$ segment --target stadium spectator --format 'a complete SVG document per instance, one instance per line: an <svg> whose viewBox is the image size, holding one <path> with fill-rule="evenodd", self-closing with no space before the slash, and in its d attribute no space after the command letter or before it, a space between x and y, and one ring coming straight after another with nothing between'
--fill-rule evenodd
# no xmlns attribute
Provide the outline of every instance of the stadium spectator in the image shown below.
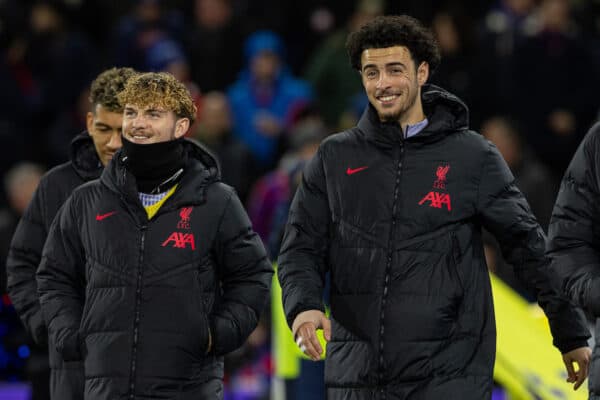
<svg viewBox="0 0 600 400"><path fill-rule="evenodd" d="M246 41L244 50L247 64L245 69L241 73L239 78L227 91L233 114L234 124L234 131L244 143L248 146L259 163L267 167L272 165L276 162L278 154L278 143L286 128L290 127L296 113L312 101L312 91L306 82L294 78L284 63L284 44L278 35L269 31L259 31L251 35Z"/></svg>
<svg viewBox="0 0 600 400"><path fill-rule="evenodd" d="M253 156L247 146L240 141L232 131L232 117L227 97L221 92L209 92L203 97L202 108L200 112L200 120L192 137L197 139L216 155L220 164L223 182L235 188L244 205L251 186L258 177L259 168Z"/></svg>
<svg viewBox="0 0 600 400"><path fill-rule="evenodd" d="M17 378L31 382L31 400L49 400L48 388L49 372L47 350L41 346L36 346L28 336L23 327L6 291L6 271L3 267L6 263L11 239L17 226L38 186L45 169L40 166L30 162L20 162L7 171L4 177L4 184L8 198L9 206L0 210L0 275L0 293L2 297L0 305L0 362L2 373L0 373L0 380L13 380Z"/></svg>
<svg viewBox="0 0 600 400"><path fill-rule="evenodd" d="M345 39L350 32L357 30L361 26L376 16L382 14L382 4L368 0L361 0L345 26L329 35L317 48L308 61L305 77L315 90L315 96L317 100L317 106L321 112L327 125L336 129L340 126L340 119L348 107L351 99L356 95L363 95L360 78L348 63L345 45Z"/></svg>
<svg viewBox="0 0 600 400"><path fill-rule="evenodd" d="M193 10L193 24L186 37L186 51L189 56L191 68L191 78L204 92L215 91L224 91L236 78L238 71L243 67L243 44L246 33L245 20L236 16L232 0L195 0Z"/></svg>
<svg viewBox="0 0 600 400"><path fill-rule="evenodd" d="M549 167L557 181L561 178L586 129L592 124L597 105L598 79L595 75L587 72L598 69L589 51L582 44L573 23L570 2L566 0L543 0L540 5L535 33L525 39L515 52L514 72L510 75L515 83L513 98L514 113L523 127L523 134L526 142L535 149L541 161Z"/></svg>

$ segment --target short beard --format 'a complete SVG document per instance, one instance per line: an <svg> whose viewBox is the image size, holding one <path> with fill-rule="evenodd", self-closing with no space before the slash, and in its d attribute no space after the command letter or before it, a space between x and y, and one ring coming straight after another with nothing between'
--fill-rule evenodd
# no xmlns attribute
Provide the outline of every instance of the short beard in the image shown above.
<svg viewBox="0 0 600 400"><path fill-rule="evenodd" d="M409 103L407 105L396 112L385 114L378 114L380 121L384 123L399 122L402 116L415 105L417 99L418 91L409 99Z"/></svg>
<svg viewBox="0 0 600 400"><path fill-rule="evenodd" d="M403 114L405 110L404 109L395 113L387 114L378 114L379 118L382 123L389 123L398 122Z"/></svg>

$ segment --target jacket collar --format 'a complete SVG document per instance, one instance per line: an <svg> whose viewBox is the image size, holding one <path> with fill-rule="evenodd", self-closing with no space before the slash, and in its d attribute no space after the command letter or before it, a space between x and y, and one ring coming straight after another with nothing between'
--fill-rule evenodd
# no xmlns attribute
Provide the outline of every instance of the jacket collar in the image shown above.
<svg viewBox="0 0 600 400"><path fill-rule="evenodd" d="M87 131L85 131L78 135L71 141L70 152L70 156L71 164L77 175L85 181L88 181L99 178L102 172L103 168L97 153L92 139Z"/></svg>
<svg viewBox="0 0 600 400"><path fill-rule="evenodd" d="M422 87L422 101L425 114L428 120L428 125L418 134L405 140L400 125L396 122L381 122L374 107L370 103L366 108L357 125L366 137L378 144L389 147L403 142L414 143L428 143L442 139L447 135L460 130L468 130L468 108L459 98L443 89L434 85L427 84Z"/></svg>
<svg viewBox="0 0 600 400"><path fill-rule="evenodd" d="M184 174L179 183L178 189L169 200L170 208L178 208L184 205L195 205L204 203L206 199L206 188L209 184L220 180L221 176L218 161L207 149L197 142L190 139L185 139L184 147L188 154L188 162L185 167ZM105 169L100 179L109 189L119 194L129 206L140 204L134 176L125 168L121 150L119 150Z"/></svg>

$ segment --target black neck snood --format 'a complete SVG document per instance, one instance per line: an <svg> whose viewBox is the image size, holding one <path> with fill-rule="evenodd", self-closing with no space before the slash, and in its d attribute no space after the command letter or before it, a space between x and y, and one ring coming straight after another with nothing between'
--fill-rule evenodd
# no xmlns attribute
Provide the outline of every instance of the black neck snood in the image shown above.
<svg viewBox="0 0 600 400"><path fill-rule="evenodd" d="M187 160L187 155L184 148L184 138L150 144L136 144L122 137L122 158L127 169L135 176L137 184L138 191L144 193L161 193L167 190L179 181Z"/></svg>

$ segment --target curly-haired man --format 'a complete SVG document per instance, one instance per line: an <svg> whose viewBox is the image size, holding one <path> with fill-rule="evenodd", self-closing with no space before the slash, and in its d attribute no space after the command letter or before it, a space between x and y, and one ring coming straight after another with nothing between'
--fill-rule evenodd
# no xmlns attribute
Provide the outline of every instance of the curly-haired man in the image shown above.
<svg viewBox="0 0 600 400"><path fill-rule="evenodd" d="M550 282L544 250L544 235L496 147L468 128L468 109L460 99L440 88L425 83L441 59L431 32L409 16L388 16L375 19L350 35L346 44L352 66L359 72L370 103L356 127L326 139L307 168L292 205L279 259L279 274L287 318L299 346L315 360L323 353L314 331L322 328L328 343L325 364L325 381L329 399L445 399L478 400L491 398L495 339L494 315L489 278L485 262L481 236L482 226L492 232L500 242L505 255L522 279L532 287L550 320L555 344L564 355L570 380L577 388L586 377L590 353L586 340L589 336L583 320L567 302L561 299ZM322 293L326 271L331 274L331 319L323 314ZM579 372L573 372L572 361L579 362Z"/></svg>
<svg viewBox="0 0 600 400"><path fill-rule="evenodd" d="M77 189L60 211L51 229L37 276L41 304L51 337L65 360L83 360L85 367L85 400L142 399L217 399L223 396L223 355L239 347L256 326L268 296L272 270L264 249L233 189L221 183L218 162L199 145L183 138L195 117L196 109L185 86L168 73L144 73L131 78L118 98L124 106L122 148L97 180Z"/></svg>
<svg viewBox="0 0 600 400"><path fill-rule="evenodd" d="M127 81L136 73L132 68L113 68L100 73L92 83L89 100L91 108L87 115L87 130L73 139L71 146L71 160L52 169L43 177L28 208L22 218L13 237L7 263L8 291L16 310L29 333L40 346L46 346L47 339L47 327L44 321L39 303L35 274L41 259L42 250L51 224L59 209L76 187L90 180L97 179L114 154L121 146L122 107L117 97ZM65 362L56 351L55 344L50 337L48 344L50 368L50 390L51 398L64 400L83 399L83 370L80 362ZM43 390L47 393L47 385Z"/></svg>

